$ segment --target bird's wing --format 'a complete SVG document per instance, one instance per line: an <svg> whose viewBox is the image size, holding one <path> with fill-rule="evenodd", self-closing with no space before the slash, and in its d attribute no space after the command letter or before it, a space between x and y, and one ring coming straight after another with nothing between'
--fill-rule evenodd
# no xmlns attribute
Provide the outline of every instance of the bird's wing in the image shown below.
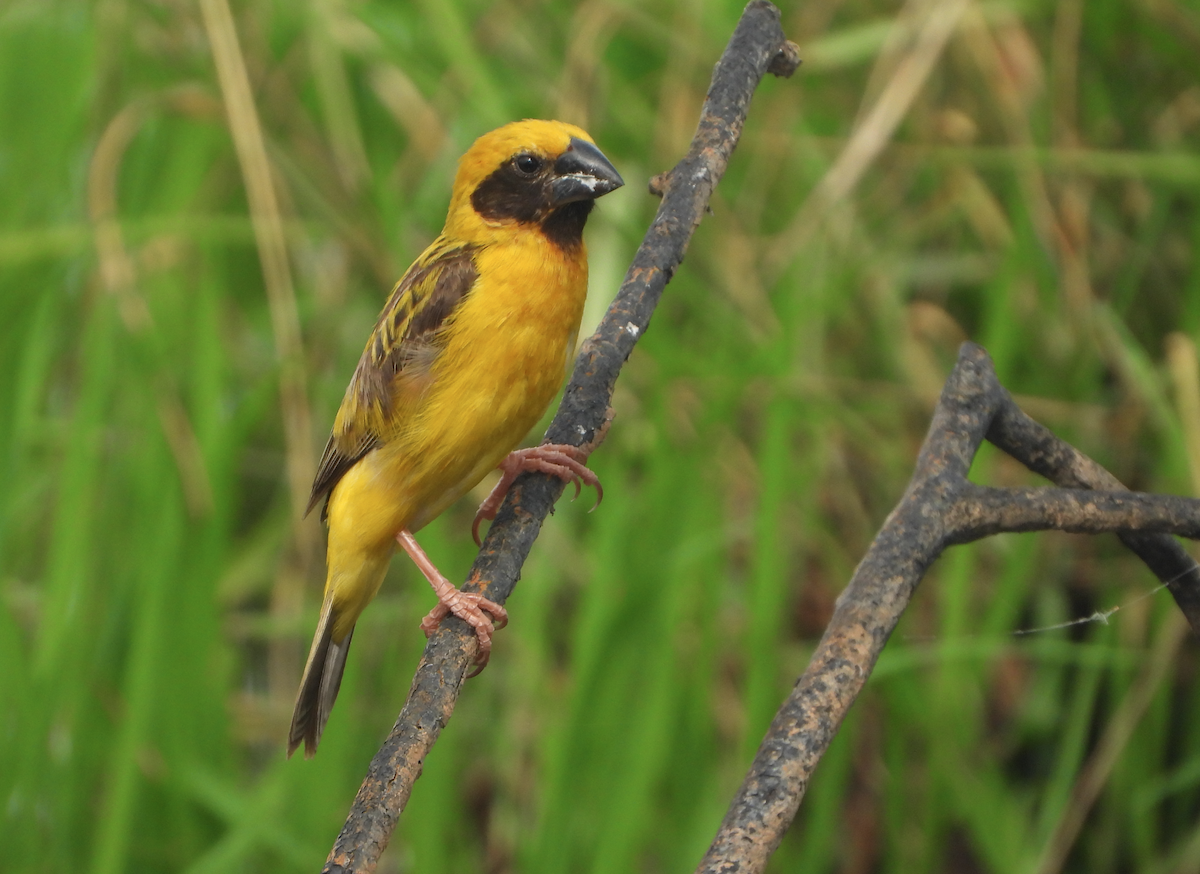
<svg viewBox="0 0 1200 874"><path fill-rule="evenodd" d="M478 247L439 237L400 279L384 307L349 384L318 468L305 514L330 493L342 476L372 449L387 441L400 425L396 415L403 412L403 396L424 390L426 378L440 348L442 326L474 286L478 275L474 259Z"/></svg>

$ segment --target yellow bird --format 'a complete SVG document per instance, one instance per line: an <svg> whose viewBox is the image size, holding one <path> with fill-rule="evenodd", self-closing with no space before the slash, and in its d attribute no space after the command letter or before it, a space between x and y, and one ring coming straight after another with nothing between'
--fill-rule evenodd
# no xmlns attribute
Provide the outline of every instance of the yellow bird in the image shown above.
<svg viewBox="0 0 1200 874"><path fill-rule="evenodd" d="M324 498L328 526L327 577L321 614L297 698L288 741L289 757L303 741L306 756L314 755L338 691L357 618L378 591L398 542L434 587L439 603L420 626L429 635L450 612L473 626L479 642L478 665L487 663L494 627L508 621L503 607L477 594L463 593L439 573L412 536L499 465L505 476L475 518L493 518L507 487L522 470L537 470L599 486L578 447L550 445L512 452L545 411L562 384L575 345L587 289L587 257L581 233L596 198L624 185L619 174L583 129L555 121L527 120L506 125L479 138L459 162L444 231L399 280L381 313L344 396L314 482L308 512Z"/></svg>

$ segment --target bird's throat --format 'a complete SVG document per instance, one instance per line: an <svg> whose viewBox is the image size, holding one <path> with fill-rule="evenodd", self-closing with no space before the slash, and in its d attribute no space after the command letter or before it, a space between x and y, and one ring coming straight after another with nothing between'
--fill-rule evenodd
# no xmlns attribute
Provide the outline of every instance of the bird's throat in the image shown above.
<svg viewBox="0 0 1200 874"><path fill-rule="evenodd" d="M595 204L591 199L567 204L553 211L541 224L541 229L546 238L557 247L570 252L576 251L582 243L582 234L588 216Z"/></svg>

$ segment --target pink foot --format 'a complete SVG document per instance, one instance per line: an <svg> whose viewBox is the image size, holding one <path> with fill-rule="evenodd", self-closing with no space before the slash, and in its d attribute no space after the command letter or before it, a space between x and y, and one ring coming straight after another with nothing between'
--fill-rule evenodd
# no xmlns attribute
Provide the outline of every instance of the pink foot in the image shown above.
<svg viewBox="0 0 1200 874"><path fill-rule="evenodd" d="M475 661L476 668L467 676L475 676L485 667L490 657L492 636L496 629L504 627L508 621L508 615L504 607L477 593L462 592L445 578L435 567L408 530L399 531L396 539L409 555L431 584L440 602L422 621L420 627L427 637L431 636L445 617L452 613L465 621L474 629L479 646Z"/></svg>
<svg viewBox="0 0 1200 874"><path fill-rule="evenodd" d="M472 535L477 545L482 545L478 531L481 521L494 519L513 482L521 473L530 471L550 474L575 485L575 499L580 495L582 483L593 486L597 489L597 499L594 508L602 502L603 490L598 478L584 463L589 455L591 447L578 447L565 444L545 444L511 452L497 468L502 471L502 477L478 509L472 525Z"/></svg>

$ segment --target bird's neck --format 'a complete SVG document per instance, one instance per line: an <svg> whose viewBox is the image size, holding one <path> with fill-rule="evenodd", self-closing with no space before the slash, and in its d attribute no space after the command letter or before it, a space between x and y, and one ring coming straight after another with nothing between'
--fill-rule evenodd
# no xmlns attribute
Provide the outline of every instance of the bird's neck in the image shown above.
<svg viewBox="0 0 1200 874"><path fill-rule="evenodd" d="M569 254L577 254L582 244L582 234L588 216L594 205L594 201L586 200L568 204L558 208L539 221L523 222L507 219L498 222L485 220L468 203L456 205L458 209L452 208L443 235L450 238L480 245L488 245L507 237L509 232L522 228L538 232L553 245Z"/></svg>
<svg viewBox="0 0 1200 874"><path fill-rule="evenodd" d="M582 234L588 216L594 205L594 201L586 200L565 205L553 211L541 224L541 231L551 243L567 251L575 251L582 243Z"/></svg>

